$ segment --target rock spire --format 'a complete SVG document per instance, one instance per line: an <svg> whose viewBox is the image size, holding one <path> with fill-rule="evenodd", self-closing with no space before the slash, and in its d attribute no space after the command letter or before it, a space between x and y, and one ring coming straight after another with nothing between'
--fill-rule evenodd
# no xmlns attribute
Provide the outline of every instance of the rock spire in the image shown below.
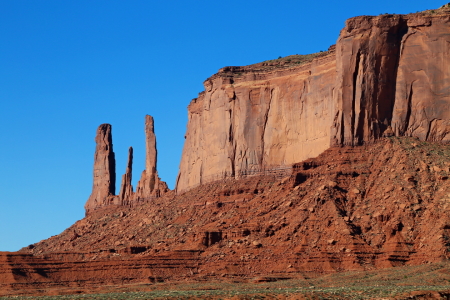
<svg viewBox="0 0 450 300"><path fill-rule="evenodd" d="M115 194L115 179L116 175L115 170L115 156L113 149L111 126L110 124L102 124L98 127L95 139L96 147L94 158L93 185L92 192L85 205L86 213L94 209L99 206L107 205L110 199L109 198Z"/></svg>
<svg viewBox="0 0 450 300"><path fill-rule="evenodd" d="M136 196L137 200L143 200L147 198L155 197L159 197L163 193L167 192L168 189L166 184L160 180L156 169L157 163L157 158L156 137L154 131L154 120L152 116L146 114L145 119L146 149L146 168L143 172L140 180L137 187L136 192Z"/></svg>
<svg viewBox="0 0 450 300"><path fill-rule="evenodd" d="M124 205L128 205L133 199L133 187L131 182L132 180L132 174L133 152L133 148L131 147L130 146L129 151L127 165L125 174L122 177L122 181L120 190L119 195L119 202L118 204Z"/></svg>
<svg viewBox="0 0 450 300"><path fill-rule="evenodd" d="M119 195L115 195L115 181L116 177L115 170L115 158L113 150L111 128L111 124L103 124L99 126L95 140L97 144L94 159L94 180L92 193L85 205L86 214L93 210L110 205L129 206L133 206L140 202L149 200L160 196L169 191L166 183L160 180L156 168L157 160L156 137L154 131L154 120L149 114L145 118L146 150L146 167L138 184L136 189L136 193L133 192L132 179L133 147L129 148L127 165L125 173L122 177L122 181L119 193Z"/></svg>

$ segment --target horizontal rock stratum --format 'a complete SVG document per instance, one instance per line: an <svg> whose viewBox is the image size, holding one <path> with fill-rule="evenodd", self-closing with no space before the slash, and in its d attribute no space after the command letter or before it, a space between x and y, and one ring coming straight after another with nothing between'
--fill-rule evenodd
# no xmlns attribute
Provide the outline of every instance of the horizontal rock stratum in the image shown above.
<svg viewBox="0 0 450 300"><path fill-rule="evenodd" d="M362 16L349 19L341 32L335 47L330 47L329 51L313 55L301 56L296 55L244 67L225 67L204 82L205 90L188 105L188 124L177 184L177 191L182 192L200 184L230 177L237 178L242 174L292 164L318 155L333 145L357 145L373 141L384 135L411 136L426 141L450 142L450 73L447 68L450 63L450 16L445 7L432 13L423 13L407 15Z"/></svg>
<svg viewBox="0 0 450 300"><path fill-rule="evenodd" d="M190 103L187 133L175 194L158 176L156 142L153 117L145 116L146 166L135 192L131 184L133 155L131 146L119 193L115 195L116 178L111 125L102 123L97 130L92 193L86 204L86 216L60 234L26 247L17 253L0 253L0 295L44 294L109 290L117 286L142 288L155 282L216 281L240 282L268 277L273 279L304 278L336 272L359 271L447 262L450 256L450 144L450 115L450 6L437 10L408 15L363 16L349 19L336 44L327 51L310 55L295 55L244 67L226 67L205 81L205 91ZM439 284L450 281L448 269L436 271Z"/></svg>
<svg viewBox="0 0 450 300"><path fill-rule="evenodd" d="M179 282L194 281L234 282L264 276L275 278L309 278L322 274L347 271L359 271L434 263L447 261L450 256L450 146L418 141L414 138L402 137L382 138L371 145L332 147L320 155L292 166L290 175L274 174L224 180L202 185L180 195L169 193L136 206L110 206L102 210L95 210L60 234L23 249L21 255L7 255L0 252L0 293L16 293L20 289L42 293L46 289L57 289L75 287L79 289L124 284L148 284L155 281ZM438 275L450 280L448 268Z"/></svg>

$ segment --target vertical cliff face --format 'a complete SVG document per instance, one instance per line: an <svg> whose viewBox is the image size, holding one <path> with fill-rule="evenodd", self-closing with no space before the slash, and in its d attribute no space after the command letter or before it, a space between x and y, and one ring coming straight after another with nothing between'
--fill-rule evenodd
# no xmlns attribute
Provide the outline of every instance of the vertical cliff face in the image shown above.
<svg viewBox="0 0 450 300"><path fill-rule="evenodd" d="M340 145L344 144L353 145L370 141L380 137L387 130L392 130L398 137L403 135L417 137L423 140L449 142L450 138L450 93L448 88L450 83L450 74L448 67L450 60L450 33L449 14L442 11L437 16L418 14L405 16L397 15L374 17L358 17L348 20L346 26L342 31L337 43L336 58L337 63L336 96L337 109L332 130L332 144Z"/></svg>
<svg viewBox="0 0 450 300"><path fill-rule="evenodd" d="M450 15L442 15L438 17L412 18L408 20L408 30L402 39L401 53L397 73L395 102L392 125L396 135L416 136L422 140L450 142L450 73L449 69L450 63Z"/></svg>
<svg viewBox="0 0 450 300"><path fill-rule="evenodd" d="M348 20L346 26L342 31L337 44L336 55L337 71L335 100L337 107L333 129L333 144L341 144L355 145L381 137L383 133L391 124L392 115L395 98L395 84L402 37L407 31L406 21L399 16L384 16L380 17L359 17Z"/></svg>
<svg viewBox="0 0 450 300"><path fill-rule="evenodd" d="M110 124L103 124L98 127L96 137L95 136L96 148L94 158L93 187L91 194L85 205L86 212L87 211L91 210L98 206L106 205L110 196L114 195L115 191L115 156L113 150L111 126Z"/></svg>
<svg viewBox="0 0 450 300"><path fill-rule="evenodd" d="M190 103L188 110L188 121L186 137L176 190L181 191L201 183L228 177L239 177L242 173L256 171L266 168L294 163L319 154L329 147L331 119L333 110L333 90L335 67L334 50L320 55L314 60L301 64L291 63L299 57L295 56L283 65L270 66L278 62L267 62L253 66L224 68L217 74L205 81L205 91Z"/></svg>
<svg viewBox="0 0 450 300"><path fill-rule="evenodd" d="M159 178L156 168L157 157L156 142L156 137L154 133L154 122L152 117L148 115L145 118L146 148L146 168L143 172L137 188L136 193L133 192L132 179L133 147L129 147L129 152L126 170L123 176L119 195L115 195L115 181L116 177L115 170L115 159L113 149L111 129L111 125L107 124L103 124L99 126L95 140L97 144L95 153L94 164L94 181L92 193L85 205L86 214L96 209L111 205L128 206L133 206L143 201L147 201L153 198L159 197L169 191L166 183Z"/></svg>
<svg viewBox="0 0 450 300"><path fill-rule="evenodd" d="M411 136L430 141L450 142L450 52L450 8L444 7L433 13L429 12L407 15L383 15L375 17L365 16L349 19L339 37L336 48L299 64L298 56L294 56L244 67L226 67L204 82L205 90L188 106L188 122L186 136L177 184L177 191L181 192L200 184L228 177L237 177L246 172L287 165L318 155L331 145L357 145L373 141L385 135Z"/></svg>

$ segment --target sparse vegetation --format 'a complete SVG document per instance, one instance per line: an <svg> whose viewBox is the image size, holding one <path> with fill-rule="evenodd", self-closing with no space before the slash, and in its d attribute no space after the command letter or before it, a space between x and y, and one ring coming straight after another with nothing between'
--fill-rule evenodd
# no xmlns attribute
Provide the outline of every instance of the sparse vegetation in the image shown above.
<svg viewBox="0 0 450 300"><path fill-rule="evenodd" d="M236 78L241 77L244 73L249 72L265 72L274 70L279 69L287 69L311 62L315 58L316 58L328 55L331 51L321 51L313 54L301 55L297 54L284 57L279 56L277 59L269 60L259 63L242 67L231 67L224 71L221 75L224 76L232 76Z"/></svg>
<svg viewBox="0 0 450 300"><path fill-rule="evenodd" d="M379 286L366 286L324 287L324 288L312 286L308 287L282 287L278 288L264 287L251 287L246 284L245 288L230 289L229 285L226 289L220 289L219 284L218 289L192 290L166 290L139 292L123 292L117 293L95 294L62 295L58 296L24 296L2 297L0 299L7 299L30 300L32 299L45 300L79 299L88 300L117 299L208 299L212 300L227 299L280 299L279 296L293 296L297 295L312 299L376 299L388 297L397 297L403 295L405 296L399 299L409 299L409 294L423 292L423 294L436 291L440 292L446 296L450 294L450 285L442 286L397 286L393 285Z"/></svg>
<svg viewBox="0 0 450 300"><path fill-rule="evenodd" d="M291 279L260 283L241 283L221 282L199 283L176 283L170 284L166 283L131 285L124 286L109 293L99 294L83 294L79 293L74 295L46 296L18 296L0 297L1 300L18 299L23 300L38 299L42 300L85 299L93 300L110 299L209 299L213 300L226 299L280 299L280 297L300 295L308 299L376 299L388 297L397 297L397 299L408 299L411 294L418 295L438 291L445 297L450 296L450 275L448 271L450 267L450 262L445 262L419 266L411 266L372 271L363 271L331 274L315 278Z"/></svg>
<svg viewBox="0 0 450 300"><path fill-rule="evenodd" d="M334 218L354 225L350 235L359 236L375 249L386 242L386 234L381 224L391 216L401 216L400 222L393 223L390 228L402 233L402 238L411 245L418 244L413 232L422 232L431 237L424 221L428 211L438 218L447 218L449 197L447 180L450 173L450 147L407 137L389 137L378 143L357 148L334 149L300 165L302 177L309 172L320 174L334 170L336 175L330 184L330 177L294 178L297 189L292 189L292 182L281 183L283 177L249 177L242 181L230 180L212 182L188 191L181 197L171 199L171 206L161 206L167 202L144 203L139 209L125 209L87 218L83 224L79 223L75 229L83 235L76 239L76 249L93 249L93 240L97 249L108 249L109 245L94 237L95 232L111 232L110 239L123 241L123 245L114 246L115 252L104 251L88 254L96 257L113 258L117 255L133 255L123 250L137 241L151 247L137 256L163 253L182 244L190 250L197 242L189 232L205 232L208 224L221 228L228 227L243 233L236 239L224 239L212 245L202 254L204 261L229 265L250 261L252 267L265 267L254 271L241 270L235 271L211 269L216 273L199 272L186 274L186 276L166 279L171 281L113 286L92 290L79 284L78 295L40 298L45 299L144 299L230 299L276 299L282 295L302 295L314 299L327 298L361 299L387 297L423 290L450 290L450 262L391 268L383 270L340 273L318 276L326 272L278 271L276 267L284 254L275 256L269 247L253 247L252 241L260 241L264 244L274 240L281 249L288 249L296 234L316 238L310 233L325 232L326 227L312 231L299 222L302 227L285 221L264 223L264 219L280 220L284 217L289 220L310 214L309 203L315 203L315 213L333 200L337 209L332 211ZM435 251L423 251L432 262L449 255L449 235L447 224L443 231L436 232L437 241L428 239L428 243L435 243L443 250L438 258ZM330 228L332 240L323 245L335 253L347 253L334 233L339 227ZM220 202L212 203L205 209L185 204L206 199L212 195L221 195ZM274 274L291 279L251 284L253 278L262 274L276 278ZM48 240L54 245L59 246L72 236L73 228L60 236ZM359 263L369 270L376 267L375 259L361 257ZM40 292L49 294L76 291L63 286L63 290L52 287ZM386 197L370 194L368 186L381 186ZM307 258L300 258L285 262L286 266L291 264L304 265ZM98 295L79 295L85 292L101 291L111 293ZM36 244L34 249L48 250L50 245ZM293 279L306 275L313 278ZM274 269L273 273L267 273L269 267ZM343 264L337 271L346 270ZM234 199L245 199L237 204ZM347 216L355 216L352 222ZM124 233L117 230L123 226ZM296 245L302 245L299 238Z"/></svg>

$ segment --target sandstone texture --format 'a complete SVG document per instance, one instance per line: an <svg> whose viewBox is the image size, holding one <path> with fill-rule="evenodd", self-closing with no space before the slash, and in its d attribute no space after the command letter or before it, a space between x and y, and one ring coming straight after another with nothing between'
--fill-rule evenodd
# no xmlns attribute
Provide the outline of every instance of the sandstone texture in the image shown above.
<svg viewBox="0 0 450 300"><path fill-rule="evenodd" d="M92 213L61 234L23 249L24 252L39 255L64 251L75 252L91 252L85 257L114 258L119 253L139 252L149 256L176 251L199 251L197 276L213 271L224 276L252 276L276 273L284 274L327 273L347 270L364 270L406 265L416 265L444 260L449 257L450 225L450 186L448 182L450 174L450 148L420 141L415 138L384 138L374 145L331 148L317 157L294 165L287 176L285 172L268 175L247 176L239 180L231 179L202 185L181 195L171 192L151 202L132 207L112 207Z"/></svg>
<svg viewBox="0 0 450 300"><path fill-rule="evenodd" d="M385 135L408 136L417 137L424 141L450 142L450 74L447 67L450 63L450 16L447 6L433 12L405 15L362 16L349 19L341 33L335 47L331 47L329 51L308 56L293 56L243 67L225 67L204 82L205 90L188 105L188 124L177 184L177 192L182 192L203 183L226 178L238 178L241 174L288 165L316 156L333 145L357 145L371 142Z"/></svg>
<svg viewBox="0 0 450 300"><path fill-rule="evenodd" d="M385 130L392 129L396 136L412 136L429 141L450 142L450 74L447 67L450 62L450 38L448 34L450 30L449 13L435 15L386 15L379 17L358 17L348 20L346 26L342 31L337 43L336 54L337 76L335 101L337 105L332 131L332 144L359 144L379 138Z"/></svg>
<svg viewBox="0 0 450 300"><path fill-rule="evenodd" d="M226 67L204 82L205 91L190 103L186 139L183 151L176 191L180 192L199 184L225 178L237 178L244 173L259 171L263 169L291 164L319 154L330 147L330 128L333 117L333 105L332 98L336 66L334 49L314 57L292 56L281 62L268 62L246 67Z"/></svg>
<svg viewBox="0 0 450 300"><path fill-rule="evenodd" d="M232 278L222 277L218 280L214 280L214 274L208 274L196 281L188 281L195 269L199 258L198 252L177 251L170 256L164 255L150 257L138 254L129 254L129 259L103 260L83 260L83 253L60 253L52 255L40 255L36 256L13 253L0 252L0 295L7 295L6 299L35 299L31 297L20 297L24 295L52 295L51 299L79 298L84 299L154 299L177 300L181 299L234 300L262 299L283 300L358 299L393 299L398 300L409 299L448 299L450 292L447 286L441 284L450 278L447 271L450 265L448 262L436 263L419 266L411 266L378 270L329 274L316 277L307 276L301 277L272 275L266 276L257 276L250 279L236 277ZM167 280L157 274L175 274L174 280ZM66 272L72 268L75 272Z"/></svg>
<svg viewBox="0 0 450 300"><path fill-rule="evenodd" d="M103 124L97 129L93 191L86 204L86 216L60 234L26 247L15 253L0 253L0 294L41 293L47 289L118 286L137 284L142 288L156 282L260 282L294 278L308 280L313 277L347 271L368 272L394 267L406 268L433 264L433 285L450 282L450 145L450 73L448 69L450 58L450 8L447 4L439 10L407 15L362 16L348 20L336 44L327 51L311 55L296 55L244 67L226 67L205 81L205 91L190 103L188 125L176 190L171 192L158 176L156 142L153 117L145 117L146 149L146 167L134 193L131 182L133 153L131 146L119 194L115 195L115 163L110 125ZM445 294L404 296L424 299Z"/></svg>
<svg viewBox="0 0 450 300"><path fill-rule="evenodd" d="M170 257L166 255L147 257L132 255L135 249L131 249L127 260L119 259L85 259L87 253L74 253L66 252L35 256L27 254L0 252L0 296L11 294L15 295L20 294L44 294L47 289L57 294L76 293L83 291L102 291L108 286L121 285L125 282L129 285L134 283L147 284L162 282L162 274L171 274L177 278L182 278L190 274L190 270L194 268L198 255L197 251L191 252L185 251L172 253ZM114 253L119 256L127 253Z"/></svg>
<svg viewBox="0 0 450 300"><path fill-rule="evenodd" d="M110 124L103 124L98 127L96 137L95 136L96 148L94 158L93 187L91 194L85 205L86 212L104 205L107 205L111 196L115 194L115 179L116 175L115 170L115 157L113 149L111 126Z"/></svg>
<svg viewBox="0 0 450 300"><path fill-rule="evenodd" d="M243 176L240 180L229 179L202 185L178 196L172 191L152 201L133 206L109 206L93 212L60 234L22 249L21 254L33 254L22 259L38 259L30 268L23 264L26 275L13 277L26 283L28 278L34 278L37 268L46 269L46 263L68 266L60 270L54 270L51 278L78 278L87 285L108 282L116 284L125 276L132 282L148 283L152 280L174 281L187 280L237 280L268 276L274 278L301 278L346 271L367 271L386 268L437 263L447 260L450 254L450 147L421 141L416 138L382 138L374 144L359 146L332 147L317 157L292 165L289 174L284 169L272 174ZM59 285L70 287L70 283L58 280ZM74 270L87 273L74 276Z"/></svg>
<svg viewBox="0 0 450 300"><path fill-rule="evenodd" d="M145 118L146 148L146 168L143 172L137 188L135 197L139 201L143 201L149 197L158 197L168 191L168 188L165 182L162 182L159 177L156 168L157 162L157 158L156 137L154 131L154 121L151 116L147 115Z"/></svg>
<svg viewBox="0 0 450 300"><path fill-rule="evenodd" d="M115 195L115 160L112 141L111 124L103 124L99 126L95 140L97 144L94 158L94 181L92 193L85 205L86 214L98 209L112 205L119 206L132 206L145 201L149 201L160 196L169 191L167 184L159 179L156 167L157 160L156 139L154 131L154 122L152 117L148 115L145 118L146 148L146 168L143 172L135 194L131 181L132 179L133 147L129 147L129 152L126 170L124 176L123 174L119 195Z"/></svg>
<svg viewBox="0 0 450 300"><path fill-rule="evenodd" d="M132 181L132 175L133 153L133 148L131 147L130 146L126 170L125 174L122 177L122 181L119 196L119 201L121 205L125 205L130 203L129 202L133 199L133 189L131 181Z"/></svg>

